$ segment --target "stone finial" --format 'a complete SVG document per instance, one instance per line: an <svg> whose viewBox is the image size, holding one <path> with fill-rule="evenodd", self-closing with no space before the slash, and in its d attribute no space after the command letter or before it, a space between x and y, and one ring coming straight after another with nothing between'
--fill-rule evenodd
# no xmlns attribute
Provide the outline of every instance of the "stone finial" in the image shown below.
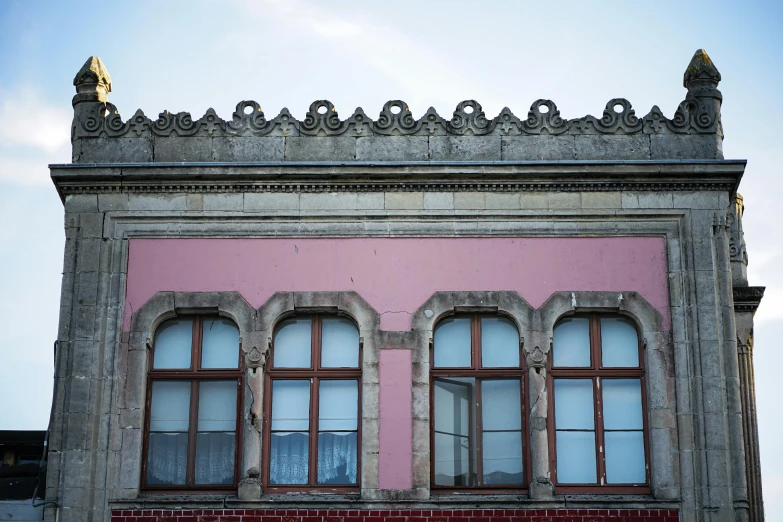
<svg viewBox="0 0 783 522"><path fill-rule="evenodd" d="M90 56L76 75L73 82L77 93L73 100L74 105L83 101L98 101L104 103L108 101L107 95L111 90L111 78L105 66L100 58L96 56Z"/></svg>
<svg viewBox="0 0 783 522"><path fill-rule="evenodd" d="M719 72L708 55L703 49L699 49L695 53L684 74L683 81L684 87L691 91L698 89L716 89L718 84L721 80L721 76Z"/></svg>

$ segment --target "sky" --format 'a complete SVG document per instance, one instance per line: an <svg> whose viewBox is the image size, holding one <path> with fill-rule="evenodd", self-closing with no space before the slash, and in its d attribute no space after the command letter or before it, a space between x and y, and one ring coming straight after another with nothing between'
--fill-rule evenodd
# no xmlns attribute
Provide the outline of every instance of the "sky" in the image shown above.
<svg viewBox="0 0 783 522"><path fill-rule="evenodd" d="M783 335L783 229L780 225L779 200L783 183L779 124L783 110L783 2L749 0L744 2L659 0L642 2L612 0L540 2L516 1L463 1L229 0L61 2L38 0L0 0L0 295L0 332L0 429L46 429L51 398L53 343L56 338L64 240L62 204L49 178L48 163L69 163L72 77L90 55L101 56L113 80L113 92L108 96L126 120L140 107L153 120L162 110L191 112L195 120L210 107L229 120L237 102L248 98L259 102L269 118L285 106L300 119L315 99L330 99L344 119L358 106L374 117L389 99L403 99L418 119L431 105L447 118L462 99L477 99L490 119L506 106L523 118L536 98L553 99L564 118L601 115L607 101L618 96L629 99L640 118L655 104L670 118L685 94L681 77L695 49L705 48L722 74L724 156L749 161L740 189L747 207L743 222L748 249L750 285L767 285L767 293L756 315L755 348L756 385L765 505L768 522L783 522L783 422L775 385L783 354L775 340Z"/></svg>

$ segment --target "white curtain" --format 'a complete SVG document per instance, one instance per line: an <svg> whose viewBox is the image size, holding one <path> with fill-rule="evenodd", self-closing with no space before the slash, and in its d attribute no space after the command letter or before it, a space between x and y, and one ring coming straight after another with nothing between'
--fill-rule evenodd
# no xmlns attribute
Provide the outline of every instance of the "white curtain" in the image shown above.
<svg viewBox="0 0 783 522"><path fill-rule="evenodd" d="M187 462L187 433L155 433L150 436L147 477L147 483L152 484L185 485Z"/></svg>
<svg viewBox="0 0 783 522"><path fill-rule="evenodd" d="M195 483L200 484L232 484L234 477L234 465L235 459L234 442L235 438L233 432L229 433L214 433L198 434L195 474Z"/></svg>
<svg viewBox="0 0 783 522"><path fill-rule="evenodd" d="M355 484L357 480L357 440L356 433L319 433L318 482L323 484L343 473L349 477L347 483ZM339 468L345 467L344 471Z"/></svg>

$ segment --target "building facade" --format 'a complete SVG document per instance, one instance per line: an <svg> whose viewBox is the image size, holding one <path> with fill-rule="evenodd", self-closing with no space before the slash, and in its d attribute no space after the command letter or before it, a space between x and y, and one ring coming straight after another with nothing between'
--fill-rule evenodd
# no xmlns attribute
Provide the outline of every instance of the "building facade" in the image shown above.
<svg viewBox="0 0 783 522"><path fill-rule="evenodd" d="M173 522L470 522L528 520L763 521L753 383L752 318L764 288L748 286L738 187L746 161L723 159L718 71L704 51L698 51L683 75L687 95L669 120L657 107L638 118L627 99L610 99L602 116L564 120L551 100L536 100L525 118L506 110L489 119L475 100L460 103L449 120L431 109L417 120L403 101L388 101L375 120L359 109L343 120L329 101L315 101L301 122L286 110L268 119L257 102L241 101L229 121L210 110L200 119L163 111L155 121L138 111L127 121L107 99L112 80L99 58L90 58L74 79L73 162L49 167L65 208L66 236L55 397L48 463L46 515L50 521Z"/></svg>

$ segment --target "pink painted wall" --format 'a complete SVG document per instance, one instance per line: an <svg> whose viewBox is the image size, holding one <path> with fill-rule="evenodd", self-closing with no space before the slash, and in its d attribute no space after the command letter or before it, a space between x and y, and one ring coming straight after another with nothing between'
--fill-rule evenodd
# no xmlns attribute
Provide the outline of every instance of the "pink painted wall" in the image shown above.
<svg viewBox="0 0 783 522"><path fill-rule="evenodd" d="M254 308L263 305L275 291L355 291L381 314L381 329L403 331L411 329L411 316L435 291L470 291L515 290L534 307L539 307L555 291L637 291L663 315L665 328L669 325L667 270L664 239L657 237L613 237L609 238L340 238L290 239L132 239L130 243L124 328L129 329L131 314L159 291L239 291ZM409 489L412 485L411 353L406 350L382 350L380 354L379 485L380 489Z"/></svg>
<svg viewBox="0 0 783 522"><path fill-rule="evenodd" d="M437 290L470 291L515 290L534 307L538 307L555 291L637 291L662 314L667 330L669 324L667 275L664 239L659 237L604 237L598 238L333 238L297 239L131 239L123 329L129 329L131 314L159 291L239 291L253 307L262 306L275 291L356 291L380 313L382 329L403 331L411 329L411 314Z"/></svg>
<svg viewBox="0 0 783 522"><path fill-rule="evenodd" d="M412 377L411 351L395 349L393 350L381 350L379 370L380 389L379 408L379 445L380 449L379 462L379 489L395 489L399 490L412 488L412 391L411 387Z"/></svg>

